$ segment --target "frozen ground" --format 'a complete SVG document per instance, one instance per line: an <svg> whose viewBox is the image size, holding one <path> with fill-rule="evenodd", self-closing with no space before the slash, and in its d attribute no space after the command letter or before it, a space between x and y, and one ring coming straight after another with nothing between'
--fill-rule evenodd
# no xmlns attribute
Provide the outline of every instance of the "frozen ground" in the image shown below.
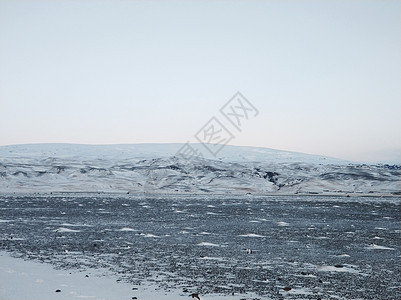
<svg viewBox="0 0 401 300"><path fill-rule="evenodd" d="M14 258L8 254L3 252L0 256L0 299L9 300L45 300L82 298L87 299L131 299L133 292L130 285L126 283L118 283L112 279L104 277L95 277L96 271L89 270L89 272L55 269L50 265L37 262ZM56 289L61 291L56 293Z"/></svg>
<svg viewBox="0 0 401 300"><path fill-rule="evenodd" d="M55 269L51 264L45 264L35 261L16 258L5 252L0 252L0 299L5 300L64 300L77 299L108 300L125 299L132 300L133 296L139 299L155 299L168 300L187 299L188 293L185 293L180 290L174 290L164 291L154 286L143 284L137 288L133 288L129 283L121 281L113 274L106 270L92 269L88 269L81 271L70 269ZM202 299L225 300L238 300L241 296L201 295Z"/></svg>
<svg viewBox="0 0 401 300"><path fill-rule="evenodd" d="M10 254L2 254L1 273L16 269L14 275L6 276L7 280L13 280L15 274L20 274L16 280L23 283L24 273L33 274L30 278L53 283L46 286L46 292L58 297L73 292L75 296L96 297L91 291L96 282L122 295L120 299L154 299L187 298L192 293L199 293L202 299L214 299L225 296L235 299L396 299L401 298L400 276L400 198L305 196L186 196L93 194L14 195L1 195L1 240L0 249L18 257L52 264L57 271L44 265L38 265L48 270L44 276L37 276L31 263L26 273L18 263L7 266ZM39 282L17 286L29 296ZM10 292L8 284L1 286L1 295ZM71 271L72 282L66 279ZM56 294L56 288L63 291ZM55 275L46 277L48 272Z"/></svg>

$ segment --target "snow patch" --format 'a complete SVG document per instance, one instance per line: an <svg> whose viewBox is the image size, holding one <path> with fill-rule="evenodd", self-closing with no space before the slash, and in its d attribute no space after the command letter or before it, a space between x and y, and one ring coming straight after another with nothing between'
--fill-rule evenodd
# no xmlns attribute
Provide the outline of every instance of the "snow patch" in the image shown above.
<svg viewBox="0 0 401 300"><path fill-rule="evenodd" d="M396 249L384 246L373 244L372 244L367 247L365 248L372 250L394 250Z"/></svg>
<svg viewBox="0 0 401 300"><path fill-rule="evenodd" d="M276 223L278 224L276 225L281 226L289 226L289 223L281 221L280 221Z"/></svg>
<svg viewBox="0 0 401 300"><path fill-rule="evenodd" d="M73 233L80 232L80 230L76 230L63 227L59 227L58 229L54 230L55 232L66 233Z"/></svg>
<svg viewBox="0 0 401 300"><path fill-rule="evenodd" d="M248 233L248 234L239 235L239 236L244 237L255 237L260 238L265 237L265 236L257 234L252 233Z"/></svg>
<svg viewBox="0 0 401 300"><path fill-rule="evenodd" d="M201 246L208 246L215 247L219 247L220 245L208 242L201 242L196 245Z"/></svg>
<svg viewBox="0 0 401 300"><path fill-rule="evenodd" d="M120 229L119 230L119 231L126 232L134 232L138 231L134 229L129 227L124 227Z"/></svg>

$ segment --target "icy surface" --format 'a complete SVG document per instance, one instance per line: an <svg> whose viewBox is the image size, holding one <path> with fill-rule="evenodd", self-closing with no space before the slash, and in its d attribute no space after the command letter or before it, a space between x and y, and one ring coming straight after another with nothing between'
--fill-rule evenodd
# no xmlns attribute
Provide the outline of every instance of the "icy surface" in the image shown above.
<svg viewBox="0 0 401 300"><path fill-rule="evenodd" d="M144 286L151 286L163 292L175 291L176 299L187 299L191 293L199 293L202 299L218 299L216 295L232 297L236 299L329 299L399 299L401 295L399 262L400 256L400 199L393 197L381 197L285 196L202 196L86 194L68 194L54 195L5 195L1 197L0 215L1 219L0 248L17 256L49 263L66 270L89 272L89 279L103 270L108 277L128 284L139 293Z"/></svg>
<svg viewBox="0 0 401 300"><path fill-rule="evenodd" d="M55 269L49 264L45 264L29 260L24 260L20 258L15 258L4 252L0 252L0 299L9 300L65 300L78 299L107 300L126 299L130 300L134 298L141 299L175 300L180 299L189 299L189 293L181 290L174 290L164 291L154 286L143 284L138 287L134 287L130 284L126 282L118 280L117 276L105 270L93 269L87 269L84 271ZM241 299L241 295L222 296L222 295L211 294L201 296L203 300L237 300Z"/></svg>
<svg viewBox="0 0 401 300"><path fill-rule="evenodd" d="M131 285L124 283L117 283L115 279L111 276L107 278L95 270L84 271L70 270L56 270L50 265L36 262L13 258L9 255L5 253L0 253L0 299L9 300L52 300L56 299L60 300L75 299L111 300L118 299L131 299L133 293ZM55 291L60 289L60 293Z"/></svg>

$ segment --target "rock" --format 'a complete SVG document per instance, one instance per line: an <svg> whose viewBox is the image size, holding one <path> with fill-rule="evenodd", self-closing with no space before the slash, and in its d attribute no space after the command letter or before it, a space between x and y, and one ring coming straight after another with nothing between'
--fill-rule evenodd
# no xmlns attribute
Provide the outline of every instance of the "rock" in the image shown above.
<svg viewBox="0 0 401 300"><path fill-rule="evenodd" d="M85 277L89 277L89 275L85 275Z"/></svg>
<svg viewBox="0 0 401 300"><path fill-rule="evenodd" d="M191 295L193 299L201 300L200 299L199 294L197 293L192 293Z"/></svg>

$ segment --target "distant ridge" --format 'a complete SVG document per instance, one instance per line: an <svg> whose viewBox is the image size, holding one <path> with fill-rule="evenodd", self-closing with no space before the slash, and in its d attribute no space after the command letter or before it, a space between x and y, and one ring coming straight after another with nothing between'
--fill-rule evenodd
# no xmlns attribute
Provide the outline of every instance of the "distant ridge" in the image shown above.
<svg viewBox="0 0 401 300"><path fill-rule="evenodd" d="M326 194L345 195L349 194L390 195L401 195L401 166L354 164L343 160L321 156L262 148L238 146L226 146L214 157L200 144L190 144L191 148L203 154L203 158L195 157L190 159L177 153L185 144L154 144L108 145L52 144L5 145L0 147L0 192L107 192L148 194L153 193L168 193L213 194L217 193L234 194Z"/></svg>
<svg viewBox="0 0 401 300"><path fill-rule="evenodd" d="M27 158L36 158L45 156L62 158L73 157L89 158L98 157L107 158L112 160L116 159L143 158L160 158L173 156L186 144L180 143L153 143L131 144L111 144L101 145L79 144L55 143L45 143L41 144L28 144L0 146L0 158L22 157ZM351 162L345 160L323 156L259 147L225 145L214 157L207 149L208 145L198 144L189 144L207 159L216 159L227 162L245 162L258 161L279 163L290 162L297 162L321 164L347 164Z"/></svg>

